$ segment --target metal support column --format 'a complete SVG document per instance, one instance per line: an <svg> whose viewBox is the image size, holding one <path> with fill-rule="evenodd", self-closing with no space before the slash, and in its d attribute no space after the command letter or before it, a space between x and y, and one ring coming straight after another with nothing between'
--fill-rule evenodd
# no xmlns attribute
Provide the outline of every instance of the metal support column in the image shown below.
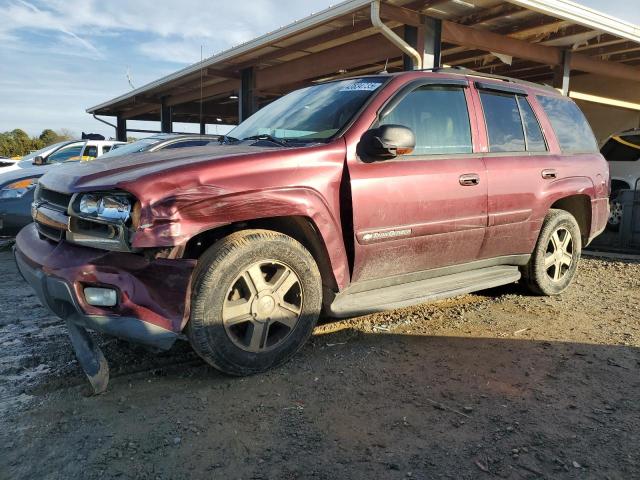
<svg viewBox="0 0 640 480"><path fill-rule="evenodd" d="M442 20L429 17L425 17L423 22L424 36L424 44L423 67L425 69L435 69L441 67L441 56L442 34Z"/></svg>
<svg viewBox="0 0 640 480"><path fill-rule="evenodd" d="M420 53L421 49L419 48L418 41L418 28L414 26L408 25L404 25L404 35L403 35L405 42L406 42ZM404 54L403 57L403 70L406 71L414 70L416 67L413 58L408 55Z"/></svg>
<svg viewBox="0 0 640 480"><path fill-rule="evenodd" d="M251 67L241 70L241 85L239 95L239 122L243 121L257 111L257 100L255 88L255 70Z"/></svg>
<svg viewBox="0 0 640 480"><path fill-rule="evenodd" d="M172 123L172 107L166 105L163 98L161 108L161 120L160 118L161 126L161 133L172 133L173 126Z"/></svg>
<svg viewBox="0 0 640 480"><path fill-rule="evenodd" d="M442 24L441 20L424 16L421 27L417 27L409 25L405 25L404 30L404 40L419 52L423 54L423 69L428 69L439 68L441 65L441 46ZM406 71L415 69L416 67L412 58L407 55L403 55L403 69Z"/></svg>
<svg viewBox="0 0 640 480"><path fill-rule="evenodd" d="M117 117L116 128L116 140L126 142L127 140L127 129L126 125L127 123L126 119L125 119L120 116Z"/></svg>
<svg viewBox="0 0 640 480"><path fill-rule="evenodd" d="M571 58L571 52L567 50L563 50L562 59L562 65L555 68L554 73L553 86L556 88L561 88L562 94L566 96L569 95L570 88Z"/></svg>
<svg viewBox="0 0 640 480"><path fill-rule="evenodd" d="M206 124L204 122L200 122L200 135L205 135L206 133Z"/></svg>

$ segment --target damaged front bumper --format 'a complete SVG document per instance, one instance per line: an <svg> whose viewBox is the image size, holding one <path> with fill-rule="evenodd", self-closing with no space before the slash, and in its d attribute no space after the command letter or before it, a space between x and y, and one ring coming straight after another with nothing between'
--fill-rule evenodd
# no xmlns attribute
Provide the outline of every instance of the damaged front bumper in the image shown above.
<svg viewBox="0 0 640 480"><path fill-rule="evenodd" d="M76 354L96 393L104 391L108 377L108 368L98 347L94 345L86 331L88 329L165 350L170 348L179 336L189 316L188 302L191 276L196 261L189 260L169 260L165 259L149 260L140 255L125 253L109 252L74 245L63 241L56 243L40 237L34 225L30 225L19 233L16 239L15 256L19 271L34 290L40 301L55 314L66 321ZM87 287L111 288L117 291L117 304L112 307L98 307L87 304L83 291Z"/></svg>

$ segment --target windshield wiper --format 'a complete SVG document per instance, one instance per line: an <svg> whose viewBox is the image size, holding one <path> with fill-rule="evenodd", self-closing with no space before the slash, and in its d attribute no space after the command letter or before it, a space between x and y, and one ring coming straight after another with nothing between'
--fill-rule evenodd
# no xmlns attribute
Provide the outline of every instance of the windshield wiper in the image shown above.
<svg viewBox="0 0 640 480"><path fill-rule="evenodd" d="M240 140L234 137L227 135L223 135L219 142L222 144L235 143L240 142Z"/></svg>
<svg viewBox="0 0 640 480"><path fill-rule="evenodd" d="M287 146L287 140L283 139L279 139L268 134L260 134L258 135L250 136L243 139L243 141L250 140L265 140L270 141L281 146Z"/></svg>

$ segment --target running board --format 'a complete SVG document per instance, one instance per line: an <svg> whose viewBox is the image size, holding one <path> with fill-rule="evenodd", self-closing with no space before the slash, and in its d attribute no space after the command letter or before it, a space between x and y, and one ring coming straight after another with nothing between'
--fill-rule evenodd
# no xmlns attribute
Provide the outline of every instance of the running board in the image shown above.
<svg viewBox="0 0 640 480"><path fill-rule="evenodd" d="M345 318L411 306L418 304L469 293L515 282L519 280L521 275L517 266L495 266L476 270L464 272L366 291L351 293L347 290L337 295L328 310L330 316L338 318Z"/></svg>

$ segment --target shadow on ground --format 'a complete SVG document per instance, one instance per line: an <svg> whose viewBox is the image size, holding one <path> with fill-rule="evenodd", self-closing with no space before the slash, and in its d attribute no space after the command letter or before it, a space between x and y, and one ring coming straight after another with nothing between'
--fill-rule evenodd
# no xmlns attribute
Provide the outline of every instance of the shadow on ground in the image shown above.
<svg viewBox="0 0 640 480"><path fill-rule="evenodd" d="M254 479L335 478L466 478L640 478L638 450L640 446L640 349L634 347L488 338L440 337L365 333L347 328L315 337L292 362L277 370L247 378L226 378L193 357L187 347L170 352L174 364L146 359L149 364L139 373L135 355L121 355L113 369L118 372L105 396L83 397L84 386L47 388L38 392L40 404L9 420L11 428L0 433L0 471L9 478L249 478ZM118 341L113 348L128 348Z"/></svg>

